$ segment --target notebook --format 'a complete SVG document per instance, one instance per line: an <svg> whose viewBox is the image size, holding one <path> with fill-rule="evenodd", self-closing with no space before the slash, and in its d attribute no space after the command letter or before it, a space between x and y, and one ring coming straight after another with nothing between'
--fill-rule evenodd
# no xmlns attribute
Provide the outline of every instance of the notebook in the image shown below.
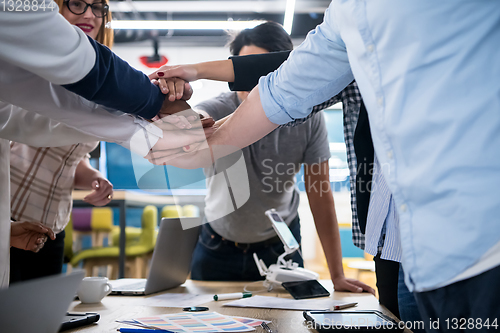
<svg viewBox="0 0 500 333"><path fill-rule="evenodd" d="M75 296L78 287L84 276L84 271L76 271L68 275L58 275L17 283L8 288L0 290L0 320L2 332L38 332L55 333L59 330L68 309Z"/></svg>
<svg viewBox="0 0 500 333"><path fill-rule="evenodd" d="M111 295L146 295L176 287L185 282L189 274L192 256L195 247L198 240L201 218L188 218L182 217L184 225L195 225L195 227L183 230L180 218L163 218L160 223L159 233L157 239L147 279L129 279L127 278L110 281L112 288Z"/></svg>

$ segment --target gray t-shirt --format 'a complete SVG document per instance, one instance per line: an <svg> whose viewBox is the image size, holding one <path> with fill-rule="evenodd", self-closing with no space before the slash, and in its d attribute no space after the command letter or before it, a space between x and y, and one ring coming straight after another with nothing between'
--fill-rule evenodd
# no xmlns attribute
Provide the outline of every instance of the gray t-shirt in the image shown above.
<svg viewBox="0 0 500 333"><path fill-rule="evenodd" d="M321 163L330 158L330 153L326 127L323 113L319 112L304 123L295 127L285 127L276 129L260 140L242 150L248 174L250 193L249 200L233 212L221 217L221 210L227 211L228 200L222 193L227 192L226 182L214 181L215 177L220 176L220 171L233 164L241 154L234 154L217 160L215 164L215 173L212 167L204 170L207 177L207 190L205 214L213 230L226 239L241 243L253 243L262 241L277 236L264 212L269 209L275 208L289 225L296 216L299 203L299 192L295 180L295 175L299 172L302 163L309 164ZM208 112L216 121L234 112L241 103L236 92L222 94L217 97L198 104L196 108Z"/></svg>

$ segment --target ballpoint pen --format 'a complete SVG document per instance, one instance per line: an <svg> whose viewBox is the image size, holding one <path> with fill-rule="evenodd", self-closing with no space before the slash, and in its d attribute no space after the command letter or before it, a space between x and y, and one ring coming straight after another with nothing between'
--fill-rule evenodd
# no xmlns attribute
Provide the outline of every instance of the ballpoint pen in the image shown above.
<svg viewBox="0 0 500 333"><path fill-rule="evenodd" d="M273 331L265 322L262 322L261 325L261 327L265 329L267 331L265 332L272 333L277 333L277 331Z"/></svg>
<svg viewBox="0 0 500 333"><path fill-rule="evenodd" d="M338 305L333 306L333 310L339 310L347 308L356 306L359 303L355 302L353 303L349 303Z"/></svg>

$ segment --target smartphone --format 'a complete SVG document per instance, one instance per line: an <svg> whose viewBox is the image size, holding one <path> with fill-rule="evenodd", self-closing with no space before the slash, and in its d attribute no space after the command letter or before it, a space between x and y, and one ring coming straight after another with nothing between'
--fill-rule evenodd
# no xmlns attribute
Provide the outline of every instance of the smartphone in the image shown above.
<svg viewBox="0 0 500 333"><path fill-rule="evenodd" d="M354 331L359 332L402 332L404 329L404 325L386 316L380 312L371 310L373 311L304 311L303 315L306 320L314 325L313 327L319 332L323 333L334 332L350 332Z"/></svg>
<svg viewBox="0 0 500 333"><path fill-rule="evenodd" d="M60 332L67 330L72 329L83 326L89 325L96 322L100 319L100 315L97 313L70 313L68 312L62 321L59 331Z"/></svg>
<svg viewBox="0 0 500 333"><path fill-rule="evenodd" d="M316 280L304 280L302 281L297 281L283 282L282 285L294 298L298 300L300 299L304 299L320 297L327 297L331 294Z"/></svg>
<svg viewBox="0 0 500 333"><path fill-rule="evenodd" d="M295 250L299 249L300 245L299 244L293 235L288 226L284 221L281 216L277 213L275 209L270 209L265 212L266 215L270 220L274 229L283 243L286 249L291 252Z"/></svg>

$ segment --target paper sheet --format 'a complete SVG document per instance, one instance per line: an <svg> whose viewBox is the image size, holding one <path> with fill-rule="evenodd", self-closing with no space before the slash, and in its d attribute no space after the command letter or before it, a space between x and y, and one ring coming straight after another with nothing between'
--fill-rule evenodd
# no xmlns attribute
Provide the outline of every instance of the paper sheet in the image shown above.
<svg viewBox="0 0 500 333"><path fill-rule="evenodd" d="M257 295L247 298L241 299L224 304L223 306L238 307L268 308L273 309L300 310L304 311L309 310L321 311L324 310L332 310L333 306L347 304L346 302L335 301L331 298L322 298L299 300L292 299Z"/></svg>
<svg viewBox="0 0 500 333"><path fill-rule="evenodd" d="M200 305L208 302L213 301L213 295L205 294L198 294L176 293L166 293L160 295L144 298L140 301L140 305L160 307L187 307Z"/></svg>
<svg viewBox="0 0 500 333"><path fill-rule="evenodd" d="M262 322L265 322L267 324L271 323L271 321L256 319L244 317L230 316L232 318L247 325L254 327L260 326Z"/></svg>

